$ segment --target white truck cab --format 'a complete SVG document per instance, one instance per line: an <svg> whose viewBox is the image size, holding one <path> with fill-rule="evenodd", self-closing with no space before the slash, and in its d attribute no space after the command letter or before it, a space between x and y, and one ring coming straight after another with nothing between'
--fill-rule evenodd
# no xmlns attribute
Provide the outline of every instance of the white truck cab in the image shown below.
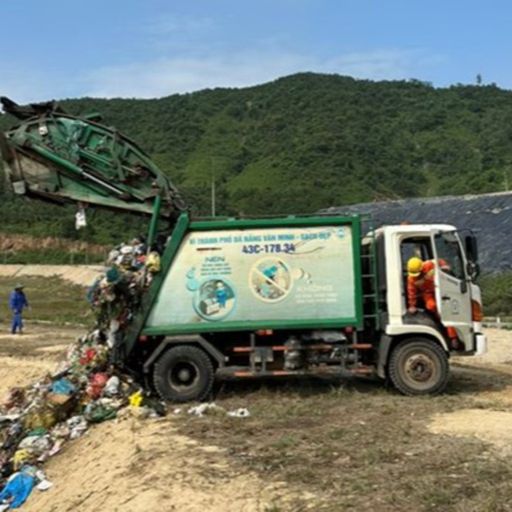
<svg viewBox="0 0 512 512"><path fill-rule="evenodd" d="M376 230L376 238L381 247L381 261L384 260L383 288L387 306L387 316L385 324L385 334L392 337L416 334L436 339L446 352L456 351L461 355L483 354L486 350L486 339L482 331L482 305L480 288L474 281L478 273L476 242L474 236L468 232L463 246L460 234L454 226L443 224L419 224L410 225L387 226ZM408 313L407 295L407 262L413 255L425 261L434 261L435 300L437 305L438 317L424 313L412 314ZM455 343L446 336L446 327L453 327L456 331L459 343Z"/></svg>

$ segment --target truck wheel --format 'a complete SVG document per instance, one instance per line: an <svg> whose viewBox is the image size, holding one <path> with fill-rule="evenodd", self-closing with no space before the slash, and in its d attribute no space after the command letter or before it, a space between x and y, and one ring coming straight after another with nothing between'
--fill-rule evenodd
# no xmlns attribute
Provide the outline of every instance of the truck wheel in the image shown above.
<svg viewBox="0 0 512 512"><path fill-rule="evenodd" d="M411 396L416 395L436 394L442 392L446 386L449 375L449 367L447 355L443 348L433 341L422 338L403 340L394 349L391 355L389 365L389 375L393 384L402 394Z"/></svg>
<svg viewBox="0 0 512 512"><path fill-rule="evenodd" d="M153 372L153 381L156 389L161 398L168 401L177 402L197 401L204 400L210 392L214 381L214 370L211 360L203 350L194 346L180 345L167 350L156 362Z"/></svg>

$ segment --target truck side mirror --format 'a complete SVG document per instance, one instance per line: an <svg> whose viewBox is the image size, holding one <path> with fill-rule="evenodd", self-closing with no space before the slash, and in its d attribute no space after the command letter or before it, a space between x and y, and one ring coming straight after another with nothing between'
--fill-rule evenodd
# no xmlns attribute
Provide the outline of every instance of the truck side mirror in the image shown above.
<svg viewBox="0 0 512 512"><path fill-rule="evenodd" d="M476 280L480 273L480 268L479 264L472 261L468 261L466 271L467 271L467 275L471 278L472 281Z"/></svg>
<svg viewBox="0 0 512 512"><path fill-rule="evenodd" d="M466 236L465 239L466 254L468 259L469 260L474 263L477 263L478 259L478 251L477 240L475 236L472 234Z"/></svg>

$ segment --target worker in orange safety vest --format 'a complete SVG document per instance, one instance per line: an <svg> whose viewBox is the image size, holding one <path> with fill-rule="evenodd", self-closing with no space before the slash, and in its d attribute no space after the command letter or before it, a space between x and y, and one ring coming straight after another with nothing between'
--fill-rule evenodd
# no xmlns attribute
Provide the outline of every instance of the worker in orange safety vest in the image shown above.
<svg viewBox="0 0 512 512"><path fill-rule="evenodd" d="M424 261L417 257L413 257L408 260L407 267L408 274L407 281L407 298L408 312L414 315L417 311L418 298L421 297L425 309L433 314L440 321L440 315L437 306L435 295L435 284L434 277L436 269L436 263L432 260ZM446 327L447 334L450 339L456 341L458 338L455 328L451 327ZM439 267L443 268L448 266L444 260L439 260Z"/></svg>

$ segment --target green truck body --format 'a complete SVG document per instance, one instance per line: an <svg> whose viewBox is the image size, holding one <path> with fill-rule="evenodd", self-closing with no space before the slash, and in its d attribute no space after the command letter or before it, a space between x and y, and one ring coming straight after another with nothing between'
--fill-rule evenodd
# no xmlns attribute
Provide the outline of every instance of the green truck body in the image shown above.
<svg viewBox="0 0 512 512"><path fill-rule="evenodd" d="M334 328L362 326L362 291L360 260L360 218L356 217L313 217L258 220L234 220L195 222L188 223L186 231L180 231L171 237L172 244L164 258L164 278L144 328L145 334L158 335L227 331L267 329Z"/></svg>

